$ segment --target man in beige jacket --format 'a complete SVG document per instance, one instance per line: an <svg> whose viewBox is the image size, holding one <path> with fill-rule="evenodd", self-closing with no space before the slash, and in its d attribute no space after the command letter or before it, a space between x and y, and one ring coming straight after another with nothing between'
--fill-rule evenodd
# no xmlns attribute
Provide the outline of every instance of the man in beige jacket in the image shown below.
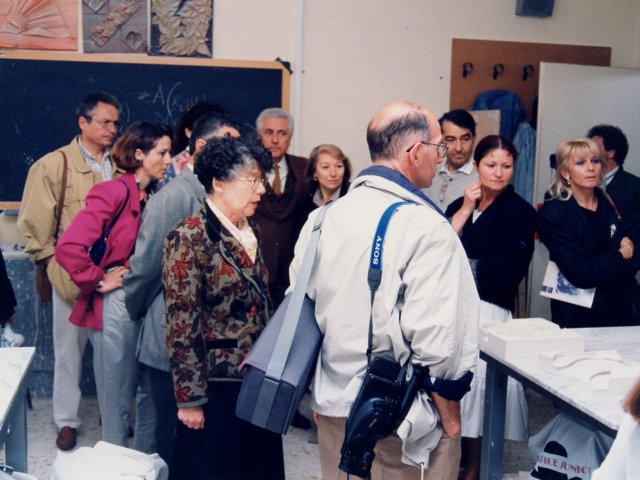
<svg viewBox="0 0 640 480"><path fill-rule="evenodd" d="M54 366L53 409L54 419L59 431L55 445L62 450L70 450L75 447L77 430L80 424L78 410L81 393L79 386L82 357L88 338L87 331L71 324L68 320L79 291L67 274L56 262L54 256L55 243L62 235L78 211L83 208L86 195L94 184L112 179L114 169L109 156L109 150L118 132L121 107L119 101L113 96L104 92L92 92L83 98L76 111L80 134L67 145L45 155L30 168L23 193L17 227L27 239L26 251L39 268L45 268L53 287L53 338L55 362ZM60 202L63 206L58 216ZM62 193L63 182L66 186Z"/></svg>

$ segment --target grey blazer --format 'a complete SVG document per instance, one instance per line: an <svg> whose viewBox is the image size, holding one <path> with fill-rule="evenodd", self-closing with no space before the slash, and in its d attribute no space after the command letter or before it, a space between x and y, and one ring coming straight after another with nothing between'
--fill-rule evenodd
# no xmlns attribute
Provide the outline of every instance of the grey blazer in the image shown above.
<svg viewBox="0 0 640 480"><path fill-rule="evenodd" d="M132 321L144 318L137 346L137 356L140 363L168 372L170 371L166 340L165 305L161 280L163 245L167 234L173 230L180 221L198 211L205 194L205 190L189 167L186 167L181 174L173 179L158 192L150 198L144 210L133 256L130 259L130 269L123 279L126 306Z"/></svg>

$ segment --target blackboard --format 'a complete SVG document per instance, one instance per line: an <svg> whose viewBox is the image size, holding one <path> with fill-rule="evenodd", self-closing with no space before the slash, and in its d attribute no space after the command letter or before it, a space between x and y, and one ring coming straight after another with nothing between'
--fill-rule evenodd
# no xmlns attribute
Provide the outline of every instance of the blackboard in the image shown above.
<svg viewBox="0 0 640 480"><path fill-rule="evenodd" d="M238 62L122 55L95 55L44 53L34 54L11 52L4 58L0 58L0 155L0 208L9 208L9 202L19 202L29 167L44 154L69 143L78 132L75 108L80 99L90 91L103 90L114 94L123 105L121 119L122 129L135 120L145 119L167 123L172 126L184 109L195 101L206 100L217 103L247 130L252 129L259 111L269 107L287 107L289 73L281 64L276 62Z"/></svg>

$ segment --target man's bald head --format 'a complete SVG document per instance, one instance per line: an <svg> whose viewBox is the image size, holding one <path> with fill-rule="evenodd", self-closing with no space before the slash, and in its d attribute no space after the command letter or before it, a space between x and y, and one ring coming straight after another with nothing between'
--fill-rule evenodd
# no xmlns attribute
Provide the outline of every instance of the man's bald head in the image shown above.
<svg viewBox="0 0 640 480"><path fill-rule="evenodd" d="M417 104L404 101L399 101L388 104L378 111L369 124L367 130L367 140L372 161L388 159L398 159L412 139L419 138L425 141L429 141L433 123L438 123L433 114L427 109Z"/></svg>
<svg viewBox="0 0 640 480"><path fill-rule="evenodd" d="M441 130L436 117L432 112L422 106L409 102L402 101L389 104L382 108L374 117L369 124L367 130L367 140L371 156L373 162L382 164L400 172L412 183L419 188L425 188L431 185L437 166L443 160L438 154L438 146L442 141Z"/></svg>

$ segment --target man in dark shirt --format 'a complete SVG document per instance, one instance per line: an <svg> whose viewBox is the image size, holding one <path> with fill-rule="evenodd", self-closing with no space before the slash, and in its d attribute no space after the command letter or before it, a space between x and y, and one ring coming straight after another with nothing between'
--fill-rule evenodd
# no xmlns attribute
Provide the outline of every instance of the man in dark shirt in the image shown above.
<svg viewBox="0 0 640 480"><path fill-rule="evenodd" d="M627 225L634 230L636 234L640 233L640 178L624 170L623 166L629 149L627 138L619 127L601 124L593 127L589 130L587 136L595 141L601 147L606 173L606 190L613 200Z"/></svg>

